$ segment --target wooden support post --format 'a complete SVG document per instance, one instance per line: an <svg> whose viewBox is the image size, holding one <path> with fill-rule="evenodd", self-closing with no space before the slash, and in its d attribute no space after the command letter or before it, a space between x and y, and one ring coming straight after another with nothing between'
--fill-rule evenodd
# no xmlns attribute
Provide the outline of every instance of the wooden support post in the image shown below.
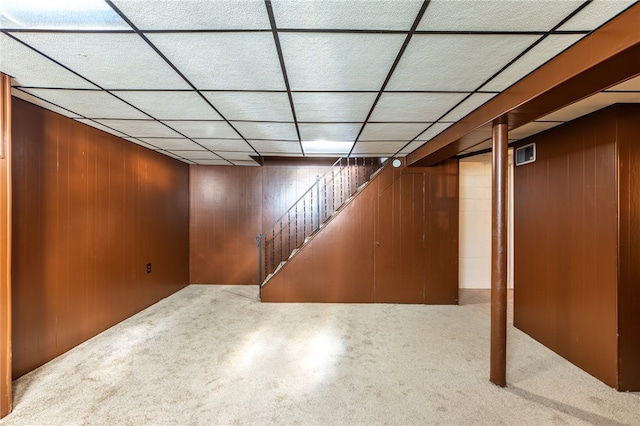
<svg viewBox="0 0 640 426"><path fill-rule="evenodd" d="M495 120L493 124L492 197L492 227L491 306L491 339L490 362L490 382L502 387L506 386L506 334L507 312L507 251L508 247L507 234L507 198L506 194L507 186L507 165L508 129L507 116L502 119Z"/></svg>

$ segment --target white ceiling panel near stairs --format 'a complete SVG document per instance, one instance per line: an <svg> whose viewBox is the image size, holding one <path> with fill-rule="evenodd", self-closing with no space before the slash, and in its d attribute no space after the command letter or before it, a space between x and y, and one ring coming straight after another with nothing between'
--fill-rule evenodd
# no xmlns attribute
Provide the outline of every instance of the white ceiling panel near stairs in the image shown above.
<svg viewBox="0 0 640 426"><path fill-rule="evenodd" d="M365 155L385 157L405 156L632 5L633 0L521 0L434 0L427 2L416 0L84 0L80 2L40 2L37 6L21 0L3 0L0 4L0 71L12 76L13 95L190 164L255 165L254 157L271 156ZM611 102L636 100L627 92L611 92L599 99ZM540 127L530 126L527 132L514 132L512 140Z"/></svg>

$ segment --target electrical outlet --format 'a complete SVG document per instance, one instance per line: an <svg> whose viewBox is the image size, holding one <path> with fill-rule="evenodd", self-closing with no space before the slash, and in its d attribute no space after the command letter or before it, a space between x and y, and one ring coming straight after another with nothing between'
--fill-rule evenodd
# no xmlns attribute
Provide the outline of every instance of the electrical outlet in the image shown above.
<svg viewBox="0 0 640 426"><path fill-rule="evenodd" d="M151 273L152 269L152 264L150 263L149 262L146 266L147 273Z"/></svg>

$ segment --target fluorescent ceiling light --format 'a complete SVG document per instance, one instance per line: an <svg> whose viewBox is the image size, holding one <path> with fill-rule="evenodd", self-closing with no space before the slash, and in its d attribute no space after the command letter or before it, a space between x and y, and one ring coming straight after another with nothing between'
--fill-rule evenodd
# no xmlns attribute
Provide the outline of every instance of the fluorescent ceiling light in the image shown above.
<svg viewBox="0 0 640 426"><path fill-rule="evenodd" d="M305 153L308 154L348 154L351 149L353 142L345 142L325 141L320 140L316 141L302 141L302 145Z"/></svg>
<svg viewBox="0 0 640 426"><path fill-rule="evenodd" d="M0 0L0 28L68 29L97 29L104 30L129 29L128 25L102 0Z"/></svg>

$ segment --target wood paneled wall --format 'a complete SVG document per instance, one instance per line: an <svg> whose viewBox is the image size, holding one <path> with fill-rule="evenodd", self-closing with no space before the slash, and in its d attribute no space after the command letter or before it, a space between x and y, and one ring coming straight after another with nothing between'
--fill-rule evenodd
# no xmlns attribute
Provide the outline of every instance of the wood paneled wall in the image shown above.
<svg viewBox="0 0 640 426"><path fill-rule="evenodd" d="M639 226L638 186L640 157L637 145L638 125L631 129L619 120L619 111L624 110L629 122L638 122L638 108L628 109L618 104L521 141L517 147L534 141L537 145L537 159L534 163L515 167L514 189L515 231L515 294L514 325L572 362L611 386L621 389L629 387L618 376L618 365L627 378L635 377L635 391L640 389L638 360L640 356L638 332L640 301L638 255Z"/></svg>
<svg viewBox="0 0 640 426"><path fill-rule="evenodd" d="M332 162L322 162L309 165L292 163L282 163L260 167L206 166L190 166L190 263L191 283L204 284L258 284L258 251L255 238L287 210L315 181L317 177L325 173Z"/></svg>
<svg viewBox="0 0 640 426"><path fill-rule="evenodd" d="M270 302L374 302L456 304L458 299L458 161L453 160L430 168L387 168L330 222L266 284L262 291L262 300Z"/></svg>
<svg viewBox="0 0 640 426"><path fill-rule="evenodd" d="M14 193L13 216L13 373L16 378L180 289L188 284L189 171L187 165L62 116L14 98L13 117L13 177ZM152 263L152 273L146 273L146 263Z"/></svg>
<svg viewBox="0 0 640 426"><path fill-rule="evenodd" d="M618 172L619 186L619 265L618 302L618 332L619 336L618 351L619 370L618 375L618 386L620 390L640 391L640 105L620 105L616 106L618 123L617 129L619 168Z"/></svg>
<svg viewBox="0 0 640 426"><path fill-rule="evenodd" d="M0 73L0 269L1 273L0 278L0 418L5 416L12 410L11 331L11 206L12 197L11 182L11 93L10 77Z"/></svg>

